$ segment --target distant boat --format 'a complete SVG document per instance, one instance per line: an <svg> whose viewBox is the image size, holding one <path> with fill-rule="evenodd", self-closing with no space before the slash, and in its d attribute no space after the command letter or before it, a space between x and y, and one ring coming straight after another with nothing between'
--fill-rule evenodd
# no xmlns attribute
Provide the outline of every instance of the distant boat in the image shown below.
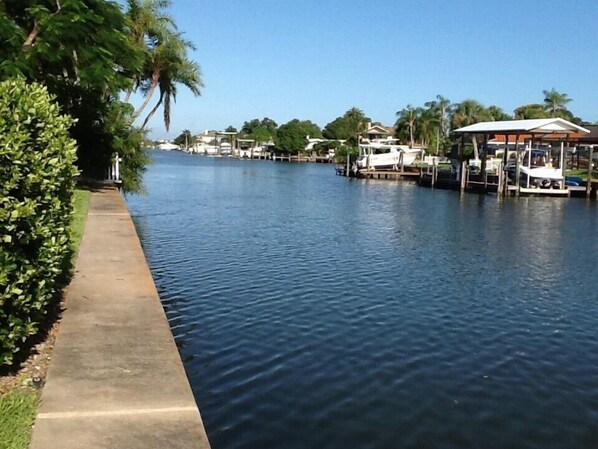
<svg viewBox="0 0 598 449"><path fill-rule="evenodd" d="M168 151L174 150L178 150L180 149L179 145L174 144L170 142L165 142L157 145L157 148L161 150Z"/></svg>
<svg viewBox="0 0 598 449"><path fill-rule="evenodd" d="M227 142L221 142L220 146L219 153L221 156L231 156L232 154L231 144Z"/></svg>
<svg viewBox="0 0 598 449"><path fill-rule="evenodd" d="M396 170L403 165L410 165L414 163L417 158L422 152L424 148L411 148L407 145L394 144L394 139L384 139L386 140L376 141L371 143L359 145L359 156L356 163L358 169L373 169L377 170L386 169L392 169Z"/></svg>
<svg viewBox="0 0 598 449"><path fill-rule="evenodd" d="M248 148L244 148L239 150L239 157L242 158L252 158L256 157L258 158L261 156L262 152L262 146L254 146L256 147Z"/></svg>

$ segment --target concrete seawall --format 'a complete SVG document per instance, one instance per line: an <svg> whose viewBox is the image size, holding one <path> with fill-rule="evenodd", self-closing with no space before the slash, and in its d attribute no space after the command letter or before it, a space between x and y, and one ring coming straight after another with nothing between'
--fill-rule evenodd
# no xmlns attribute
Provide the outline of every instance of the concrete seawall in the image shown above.
<svg viewBox="0 0 598 449"><path fill-rule="evenodd" d="M91 193L89 212L73 279L67 293L66 304L34 429L30 449L108 448L113 449L186 448L209 448L208 439L176 346L131 218L120 192L114 189L102 189Z"/></svg>

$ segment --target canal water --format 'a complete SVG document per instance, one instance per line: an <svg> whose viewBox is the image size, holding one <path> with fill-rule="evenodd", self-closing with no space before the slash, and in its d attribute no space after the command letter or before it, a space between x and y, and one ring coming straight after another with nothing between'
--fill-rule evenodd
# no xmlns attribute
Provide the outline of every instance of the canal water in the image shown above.
<svg viewBox="0 0 598 449"><path fill-rule="evenodd" d="M214 449L256 448L376 448L597 448L598 444L598 205L581 199L532 198L500 200L494 197L427 189L403 182L349 180L335 175L333 165L280 163L207 158L172 152L153 152L155 163L146 174L147 195L126 197Z"/></svg>

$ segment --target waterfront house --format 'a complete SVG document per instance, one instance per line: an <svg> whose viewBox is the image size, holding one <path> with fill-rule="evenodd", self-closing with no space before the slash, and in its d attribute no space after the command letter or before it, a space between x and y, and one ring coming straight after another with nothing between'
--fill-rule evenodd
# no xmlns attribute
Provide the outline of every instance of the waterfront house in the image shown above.
<svg viewBox="0 0 598 449"><path fill-rule="evenodd" d="M365 130L361 135L361 142L366 143L392 138L396 132L396 128L387 126L377 123L372 124L368 122Z"/></svg>

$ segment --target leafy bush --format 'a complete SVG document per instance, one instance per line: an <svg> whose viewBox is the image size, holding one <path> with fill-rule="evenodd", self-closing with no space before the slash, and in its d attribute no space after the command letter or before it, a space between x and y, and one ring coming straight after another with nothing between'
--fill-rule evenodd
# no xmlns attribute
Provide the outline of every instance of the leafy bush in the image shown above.
<svg viewBox="0 0 598 449"><path fill-rule="evenodd" d="M70 266L69 223L71 218L73 193L77 172L74 165L76 150L75 141L69 137L69 128L74 121L69 117L60 115L58 106L52 101L45 87L38 84L27 85L21 78L0 82L0 364L11 364L15 353L26 339L37 332L41 321L58 293Z"/></svg>

